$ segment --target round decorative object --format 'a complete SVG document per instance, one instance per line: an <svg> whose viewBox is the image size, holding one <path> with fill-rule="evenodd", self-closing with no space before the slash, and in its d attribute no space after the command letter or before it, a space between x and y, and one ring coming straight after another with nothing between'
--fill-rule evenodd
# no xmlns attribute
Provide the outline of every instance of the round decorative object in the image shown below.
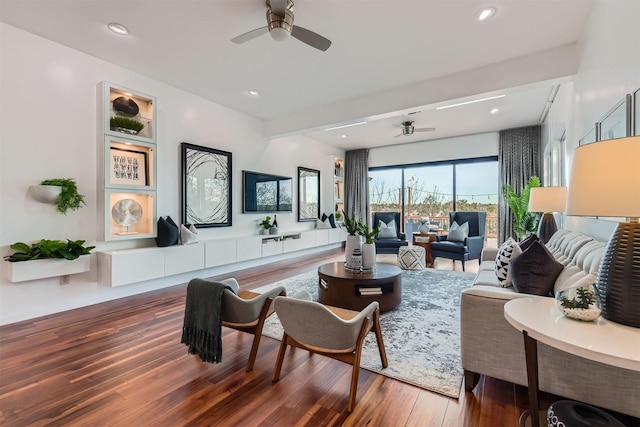
<svg viewBox="0 0 640 427"><path fill-rule="evenodd" d="M122 115L129 116L133 116L137 115L139 111L139 107L133 99L122 96L113 99L113 110L116 111Z"/></svg>
<svg viewBox="0 0 640 427"><path fill-rule="evenodd" d="M624 427L622 423L611 415L595 407L579 402L567 400L561 400L552 404L547 411L547 423L548 427L580 427L584 426L599 427Z"/></svg>
<svg viewBox="0 0 640 427"><path fill-rule="evenodd" d="M269 229L269 234L274 235L278 234L278 231L279 233L278 227L272 226Z"/></svg>
<svg viewBox="0 0 640 427"><path fill-rule="evenodd" d="M578 320L587 321L592 321L598 318L602 312L600 300L596 286L593 284L586 286L576 286L560 291L556 294L556 301L558 309L567 317Z"/></svg>
<svg viewBox="0 0 640 427"><path fill-rule="evenodd" d="M112 217L117 224L128 227L138 223L142 217L143 211L142 207L139 203L132 199L122 199L114 204L111 210Z"/></svg>

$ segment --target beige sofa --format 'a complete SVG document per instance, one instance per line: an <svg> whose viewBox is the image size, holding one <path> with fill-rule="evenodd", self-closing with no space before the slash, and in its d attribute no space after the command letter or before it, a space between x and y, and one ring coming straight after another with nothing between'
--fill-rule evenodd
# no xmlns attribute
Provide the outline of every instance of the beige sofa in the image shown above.
<svg viewBox="0 0 640 427"><path fill-rule="evenodd" d="M527 382L523 338L522 334L506 321L503 310L504 304L511 299L526 297L539 298L549 298L518 293L512 288L502 288L494 272L496 248L484 248L479 271L472 287L463 291L461 301L461 343L462 363L465 373L465 389L472 392L480 374L526 386ZM539 363L539 384L542 391L591 404L640 418L640 373L595 362L538 343ZM560 229L546 245L557 260L565 266L555 282L554 292L576 285L595 283L605 244L581 233Z"/></svg>

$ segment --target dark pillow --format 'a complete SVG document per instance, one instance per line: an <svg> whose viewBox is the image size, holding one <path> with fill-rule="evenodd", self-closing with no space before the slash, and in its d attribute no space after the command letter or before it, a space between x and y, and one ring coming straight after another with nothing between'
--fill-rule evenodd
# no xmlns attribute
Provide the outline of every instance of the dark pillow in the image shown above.
<svg viewBox="0 0 640 427"><path fill-rule="evenodd" d="M533 233L529 235L518 244L523 252L528 249L533 242L538 241L539 241L539 237L534 233Z"/></svg>
<svg viewBox="0 0 640 427"><path fill-rule="evenodd" d="M163 247L170 246L178 244L179 234L179 230L177 226L171 218L167 215L166 219L162 217L159 218L157 224L157 232L156 243L158 247Z"/></svg>
<svg viewBox="0 0 640 427"><path fill-rule="evenodd" d="M334 214L333 213L328 216L327 215L323 213L321 219L322 222L324 222L328 219L331 226L331 228L337 228L336 226Z"/></svg>
<svg viewBox="0 0 640 427"><path fill-rule="evenodd" d="M538 241L533 241L525 251L510 263L510 275L513 286L515 290L521 293L544 296L551 295L557 278L564 268L562 264L556 261L552 254L548 251L542 242Z"/></svg>

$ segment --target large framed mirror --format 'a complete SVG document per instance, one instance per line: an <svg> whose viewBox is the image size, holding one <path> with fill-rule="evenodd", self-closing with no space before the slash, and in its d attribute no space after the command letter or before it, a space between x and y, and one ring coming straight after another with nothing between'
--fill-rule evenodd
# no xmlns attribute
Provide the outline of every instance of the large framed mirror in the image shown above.
<svg viewBox="0 0 640 427"><path fill-rule="evenodd" d="M320 171L318 170L302 167L298 167L298 221L314 221L319 218L320 212Z"/></svg>

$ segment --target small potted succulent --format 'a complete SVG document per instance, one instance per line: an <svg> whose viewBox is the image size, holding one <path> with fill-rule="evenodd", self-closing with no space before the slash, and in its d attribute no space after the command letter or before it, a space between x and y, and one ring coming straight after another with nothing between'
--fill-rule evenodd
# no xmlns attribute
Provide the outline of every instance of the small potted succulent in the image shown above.
<svg viewBox="0 0 640 427"><path fill-rule="evenodd" d="M272 227L271 222L271 218L270 216L266 216L266 218L260 221L259 225L260 227L260 234L267 234L270 228Z"/></svg>
<svg viewBox="0 0 640 427"><path fill-rule="evenodd" d="M563 314L569 318L586 321L592 321L601 315L601 307L600 302L595 285L587 286L578 286L559 291L556 297L558 307Z"/></svg>

